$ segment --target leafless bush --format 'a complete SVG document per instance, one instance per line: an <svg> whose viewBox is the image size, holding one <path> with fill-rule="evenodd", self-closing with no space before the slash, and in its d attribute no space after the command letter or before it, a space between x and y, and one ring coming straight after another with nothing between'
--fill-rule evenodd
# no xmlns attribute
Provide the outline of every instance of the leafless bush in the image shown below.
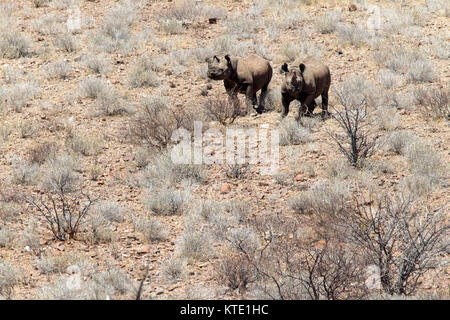
<svg viewBox="0 0 450 320"><path fill-rule="evenodd" d="M388 69L382 69L378 74L378 80L382 85L388 89L391 89L396 87L401 84L402 79L400 75Z"/></svg>
<svg viewBox="0 0 450 320"><path fill-rule="evenodd" d="M88 77L81 81L79 85L79 89L83 97L87 97L92 99L96 99L103 93L108 91L108 85L101 79L96 77L90 76L88 76Z"/></svg>
<svg viewBox="0 0 450 320"><path fill-rule="evenodd" d="M272 216L267 216L257 220L251 225L259 234L264 235L259 246L245 246L241 241L235 248L247 261L257 279L249 288L249 295L256 295L261 299L280 299L284 300L295 299L311 299L315 300L324 299L334 300L339 299L357 299L365 296L366 292L363 281L364 270L359 261L357 253L350 248L331 239L327 239L320 241L302 238L297 231L301 222L296 219L279 218Z"/></svg>
<svg viewBox="0 0 450 320"><path fill-rule="evenodd" d="M239 289L240 292L247 290L248 285L256 281L256 276L254 268L249 262L246 258L239 254L233 254L229 255L225 255L219 258L219 261L215 264L216 278L217 282L221 284L225 284L232 290Z"/></svg>
<svg viewBox="0 0 450 320"><path fill-rule="evenodd" d="M198 216L205 220L205 221L209 221L212 217L217 211L220 211L219 207L219 203L215 201L207 199L205 200L201 200L197 201L190 209L188 213L189 215L193 215Z"/></svg>
<svg viewBox="0 0 450 320"><path fill-rule="evenodd" d="M137 183L140 187L150 190L160 190L160 189L177 183L185 181L202 182L206 180L201 165L175 164L172 160L169 152L164 151L152 157L145 169L140 172Z"/></svg>
<svg viewBox="0 0 450 320"><path fill-rule="evenodd" d="M417 140L414 144L409 145L406 151L406 155L410 169L413 174L428 177L431 181L431 183L436 184L445 176L446 169L446 165L443 163L441 155L429 146Z"/></svg>
<svg viewBox="0 0 450 320"><path fill-rule="evenodd" d="M185 28L181 22L175 19L161 19L159 22L159 27L161 32L167 35L174 35L182 33L185 29Z"/></svg>
<svg viewBox="0 0 450 320"><path fill-rule="evenodd" d="M80 228L93 203L99 198L94 199L87 195L82 190L70 193L67 193L63 190L54 190L55 195L49 192L43 196L38 200L32 197L25 197L25 201L45 218L48 228L52 233L56 239L64 241L75 237Z"/></svg>
<svg viewBox="0 0 450 320"><path fill-rule="evenodd" d="M10 299L13 293L13 290L16 285L20 283L23 278L23 274L22 270L18 268L7 262L2 261L0 264L0 295L5 298Z"/></svg>
<svg viewBox="0 0 450 320"><path fill-rule="evenodd" d="M101 54L99 55L90 54L83 57L82 61L84 65L94 72L98 74L103 75L107 74L112 68L111 66L111 62L109 60L105 55Z"/></svg>
<svg viewBox="0 0 450 320"><path fill-rule="evenodd" d="M253 38L258 32L259 25L256 20L250 19L248 17L240 15L236 15L228 18L225 23L227 28L227 33L236 36L240 39L246 39Z"/></svg>
<svg viewBox="0 0 450 320"><path fill-rule="evenodd" d="M112 242L117 240L117 235L114 231L111 221L107 219L103 214L94 213L89 215L86 219L85 225L85 229L86 233L84 234L84 238L88 241L92 243L108 242Z"/></svg>
<svg viewBox="0 0 450 320"><path fill-rule="evenodd" d="M349 164L348 160L347 160L343 158L339 158L337 159L333 159L326 162L325 168L325 172L328 178L335 179L346 179L350 177L354 177L357 173L357 171Z"/></svg>
<svg viewBox="0 0 450 320"><path fill-rule="evenodd" d="M316 21L315 26L317 31L323 34L333 33L336 30L341 19L340 14L342 14L338 11L327 11L324 15L320 16Z"/></svg>
<svg viewBox="0 0 450 320"><path fill-rule="evenodd" d="M20 136L20 137L24 139L33 137L38 131L38 127L37 126L33 121L29 120L23 120L25 121L20 121L17 125L17 129Z"/></svg>
<svg viewBox="0 0 450 320"><path fill-rule="evenodd" d="M280 145L284 146L294 144L294 145L298 144L311 142L312 140L311 134L309 130L298 123L295 119L291 118L284 118L279 125L280 135Z"/></svg>
<svg viewBox="0 0 450 320"><path fill-rule="evenodd" d="M348 26L343 24L339 24L337 27L337 34L341 42L345 44L349 44L353 46L358 47L362 46L367 40L369 37L368 32L364 29L358 26L354 25Z"/></svg>
<svg viewBox="0 0 450 320"><path fill-rule="evenodd" d="M2 227L1 229L0 227L0 247L7 248L8 248L12 247L14 239L15 239L16 235L10 228L6 227Z"/></svg>
<svg viewBox="0 0 450 320"><path fill-rule="evenodd" d="M147 98L143 102L142 109L132 121L129 128L131 137L137 139L137 142L151 148L155 148L161 150L167 147L171 142L172 134L176 129L183 128L187 130L193 130L194 117L196 117L195 110L190 109L183 106L177 107L170 106L168 100L163 97L152 96Z"/></svg>
<svg viewBox="0 0 450 320"><path fill-rule="evenodd" d="M378 127L383 130L387 131L391 131L397 129L400 124L400 116L398 112L395 108L391 107L381 107L376 111L377 123Z"/></svg>
<svg viewBox="0 0 450 320"><path fill-rule="evenodd" d="M0 203L0 221L2 221L4 225L8 222L15 221L18 217L19 213L21 212L21 208L18 204L14 202L1 200Z"/></svg>
<svg viewBox="0 0 450 320"><path fill-rule="evenodd" d="M15 59L29 55L32 44L28 37L24 34L18 31L14 30L0 30L0 57L10 59Z"/></svg>
<svg viewBox="0 0 450 320"><path fill-rule="evenodd" d="M224 167L225 173L228 178L235 179L243 179L245 178L248 171L248 164L242 164L236 163L234 164L226 164Z"/></svg>
<svg viewBox="0 0 450 320"><path fill-rule="evenodd" d="M108 11L105 15L101 25L92 35L92 42L95 47L111 53L118 49L121 50L126 50L131 37L131 31L130 29L135 19L137 12L137 6L129 1L123 2L123 1Z"/></svg>
<svg viewBox="0 0 450 320"><path fill-rule="evenodd" d="M206 112L207 116L209 116L212 120L217 121L223 125L227 125L233 123L234 121L242 112L241 112L239 103L235 103L229 99L226 99L218 96L213 98L209 98L204 104L204 108Z"/></svg>
<svg viewBox="0 0 450 320"><path fill-rule="evenodd" d="M64 61L60 61L62 62L54 62L49 64L45 66L43 71L44 75L48 78L56 78L63 79L63 80L67 78L69 73L70 73L72 68L70 64Z"/></svg>
<svg viewBox="0 0 450 320"><path fill-rule="evenodd" d="M445 88L439 88L433 87L429 88L423 87L419 87L415 89L414 94L416 102L422 109L425 114L434 118L450 119L450 108L449 97L450 91Z"/></svg>
<svg viewBox="0 0 450 320"><path fill-rule="evenodd" d="M35 164L30 163L19 157L15 157L12 159L13 179L18 184L30 185L35 183L39 172L39 166Z"/></svg>
<svg viewBox="0 0 450 320"><path fill-rule="evenodd" d="M52 35L57 34L59 30L61 30L63 20L59 17L54 15L55 14L46 14L41 17L32 21L32 25L36 32L37 32L42 35Z"/></svg>
<svg viewBox="0 0 450 320"><path fill-rule="evenodd" d="M356 204L352 208L348 209L342 217L342 223L350 228L352 240L362 252L363 256L369 264L375 265L379 268L381 284L384 291L390 294L407 295L415 293L419 286L421 278L430 270L436 267L437 260L440 252L444 252L448 244L448 234L449 226L445 222L445 218L442 209L432 211L425 208L415 206L410 198L393 198L385 196L370 205L364 205L355 200Z"/></svg>
<svg viewBox="0 0 450 320"><path fill-rule="evenodd" d="M42 7L47 6L47 4L51 1L49 0L31 0L31 1L35 8L39 8Z"/></svg>
<svg viewBox="0 0 450 320"><path fill-rule="evenodd" d="M120 96L117 91L112 88L113 87L108 87L107 90L100 92L96 100L96 104L99 110L99 114L103 115L112 116L126 114L131 113L135 110L128 106L124 105L126 102L123 97Z"/></svg>
<svg viewBox="0 0 450 320"><path fill-rule="evenodd" d="M67 136L65 143L65 145L75 152L80 153L85 156L90 156L98 154L101 150L103 146L103 141L99 137L92 135L84 135L80 133L74 132Z"/></svg>
<svg viewBox="0 0 450 320"><path fill-rule="evenodd" d="M438 80L439 76L432 62L424 57L420 51L399 47L395 45L391 45L374 58L384 65L390 70L404 74L409 82L417 83L420 82L434 82Z"/></svg>
<svg viewBox="0 0 450 320"><path fill-rule="evenodd" d="M54 155L57 150L57 145L53 142L44 142L44 143L36 145L29 150L30 161L33 163L37 163L37 164L41 165L48 159Z"/></svg>
<svg viewBox="0 0 450 320"><path fill-rule="evenodd" d="M20 239L20 244L25 248L29 248L29 250L35 254L39 254L41 247L40 239L40 235L38 231L38 225L36 219L33 218L29 221L28 225L22 233L21 232Z"/></svg>
<svg viewBox="0 0 450 320"><path fill-rule="evenodd" d="M57 254L53 254L48 252L44 252L41 256L37 264L38 269L44 274L61 273L65 273L67 268L72 265L76 264L81 265L86 263L86 258L85 258L78 254L69 253Z"/></svg>
<svg viewBox="0 0 450 320"><path fill-rule="evenodd" d="M334 107L334 111L333 117L337 122L344 133L334 133L328 132L337 145L340 151L345 155L352 165L356 167L361 165L361 161L370 156L374 151L378 138L373 132L373 120L372 115L374 111L369 104L371 99L367 94L367 81L359 77L354 77L336 88L336 94L340 105L344 106L342 111ZM361 86L365 87L361 91L357 88Z"/></svg>
<svg viewBox="0 0 450 320"><path fill-rule="evenodd" d="M176 246L176 252L178 252L180 256L186 258L190 261L203 260L211 256L213 252L212 242L208 234L204 232L192 230L186 230L180 237L177 241Z"/></svg>
<svg viewBox="0 0 450 320"><path fill-rule="evenodd" d="M104 217L107 221L112 222L123 222L124 220L125 208L124 208L115 202L105 201L98 201L93 207L93 213L98 214Z"/></svg>
<svg viewBox="0 0 450 320"><path fill-rule="evenodd" d="M386 150L402 155L406 155L407 149L410 145L414 144L419 138L413 133L409 131L403 130L398 130L392 132L388 137L385 146Z"/></svg>
<svg viewBox="0 0 450 320"><path fill-rule="evenodd" d="M212 47L214 51L220 54L227 54L239 56L243 56L251 51L251 43L253 42L241 40L235 35L225 34L214 39L213 42Z"/></svg>
<svg viewBox="0 0 450 320"><path fill-rule="evenodd" d="M79 44L75 37L71 34L71 33L67 32L62 34L57 35L54 41L54 45L61 50L65 52L70 53L77 51L79 47Z"/></svg>
<svg viewBox="0 0 450 320"><path fill-rule="evenodd" d="M135 231L140 232L144 236L144 240L153 243L164 241L166 240L169 233L167 229L157 218L153 217L146 218L134 218L133 223Z"/></svg>
<svg viewBox="0 0 450 320"><path fill-rule="evenodd" d="M161 14L161 16L167 19L174 19L181 22L190 23L197 21L201 19L212 18L221 18L225 16L226 11L220 7L212 6L202 3L191 1L185 0L177 1L174 6L169 9Z"/></svg>
<svg viewBox="0 0 450 320"><path fill-rule="evenodd" d="M342 211L344 207L346 199L349 197L349 192L343 183L338 181L331 183L320 181L312 186L308 191L303 192L289 200L289 205L295 212L303 214L304 213L312 213L319 216L320 215L325 217L329 216L333 216L337 213Z"/></svg>
<svg viewBox="0 0 450 320"><path fill-rule="evenodd" d="M121 295L133 293L136 291L136 287L133 282L127 274L122 270L115 268L111 269L101 273L97 276L94 276L94 281L91 285L95 294L96 299L110 299L110 296L117 295Z"/></svg>
<svg viewBox="0 0 450 320"><path fill-rule="evenodd" d="M160 68L157 64L157 62L154 62L152 58L147 56L145 56L137 60L136 64L133 66L131 71L129 75L129 84L132 88L149 87L156 87L160 85L160 81L156 73Z"/></svg>
<svg viewBox="0 0 450 320"><path fill-rule="evenodd" d="M43 177L41 181L42 187L47 191L61 190L65 192L71 192L76 190L80 182L79 178L74 171L78 169L80 159L76 155L72 154L62 154L51 158L47 162L47 168L43 170Z"/></svg>
<svg viewBox="0 0 450 320"><path fill-rule="evenodd" d="M33 99L39 97L40 93L40 88L36 83L28 82L21 82L17 83L10 87L5 89L3 96L0 91L0 107L5 106L11 108L17 112L21 112L23 108L27 106Z"/></svg>
<svg viewBox="0 0 450 320"><path fill-rule="evenodd" d="M189 198L189 193L185 191L176 190L172 189L173 190L163 190L159 192L149 195L148 199L145 199L145 204L146 208L156 215L174 215L182 213L185 204Z"/></svg>
<svg viewBox="0 0 450 320"><path fill-rule="evenodd" d="M163 264L164 265L163 269L163 273L166 278L171 281L176 281L180 280L184 277L185 273L186 265L186 260L179 257L173 257L171 258L166 260Z"/></svg>

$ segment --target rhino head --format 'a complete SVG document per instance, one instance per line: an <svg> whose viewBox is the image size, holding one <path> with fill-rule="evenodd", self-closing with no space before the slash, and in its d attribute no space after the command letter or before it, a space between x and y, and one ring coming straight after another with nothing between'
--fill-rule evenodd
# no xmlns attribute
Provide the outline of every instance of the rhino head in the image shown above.
<svg viewBox="0 0 450 320"><path fill-rule="evenodd" d="M301 92L303 85L304 82L303 73L305 69L305 65L301 62L297 69L297 67L288 67L288 63L284 63L281 68L281 73L284 74L284 78L283 82L284 86L288 92L292 93L297 92Z"/></svg>
<svg viewBox="0 0 450 320"><path fill-rule="evenodd" d="M233 71L231 61L229 55L225 55L225 57L221 59L216 56L213 57L206 60L208 63L208 69L207 74L208 78L212 79L213 80L223 80L228 78L232 75Z"/></svg>

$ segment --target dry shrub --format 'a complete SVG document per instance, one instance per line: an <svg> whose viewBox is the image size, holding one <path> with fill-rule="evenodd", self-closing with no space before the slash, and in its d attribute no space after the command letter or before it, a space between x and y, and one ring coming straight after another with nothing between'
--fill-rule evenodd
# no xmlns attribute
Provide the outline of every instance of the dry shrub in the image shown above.
<svg viewBox="0 0 450 320"><path fill-rule="evenodd" d="M152 96L144 100L142 109L131 122L129 129L130 136L136 143L140 143L147 147L161 150L167 147L171 142L173 132L178 129L183 128L189 131L193 131L194 120L202 120L201 117L195 109L182 106L170 106L168 100L162 97Z"/></svg>
<svg viewBox="0 0 450 320"><path fill-rule="evenodd" d="M450 119L450 105L449 98L450 92L448 89L444 88L431 87L427 88L422 86L417 88L414 92L415 99L417 104L421 107L421 111L426 115L436 119L440 118L445 119Z"/></svg>
<svg viewBox="0 0 450 320"><path fill-rule="evenodd" d="M236 118L241 114L240 107L239 103L234 103L228 99L223 98L218 96L214 98L209 98L204 104L204 108L208 117L215 121L217 121L223 125L227 125L233 123Z"/></svg>
<svg viewBox="0 0 450 320"><path fill-rule="evenodd" d="M227 287L233 290L239 289L240 292L247 290L248 285L252 283L256 280L256 274L254 268L244 256L240 254L223 255L215 265L216 277L216 281L221 284L225 283Z"/></svg>
<svg viewBox="0 0 450 320"><path fill-rule="evenodd" d="M44 142L44 143L36 145L29 150L29 154L30 160L32 163L36 163L40 165L41 165L48 159L54 155L57 150L57 145L53 142Z"/></svg>

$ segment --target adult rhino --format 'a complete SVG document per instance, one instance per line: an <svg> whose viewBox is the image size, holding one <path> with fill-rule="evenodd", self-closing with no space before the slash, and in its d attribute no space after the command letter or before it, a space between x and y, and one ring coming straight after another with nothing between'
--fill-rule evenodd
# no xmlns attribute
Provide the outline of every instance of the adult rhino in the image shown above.
<svg viewBox="0 0 450 320"><path fill-rule="evenodd" d="M271 80L273 71L269 62L257 55L253 54L245 58L233 57L226 55L222 58L216 56L207 59L208 65L207 77L213 80L223 80L226 91L236 107L239 103L236 93L245 93L246 97L247 111L262 113L264 109L264 102L268 90L268 86ZM259 106L256 109L257 101L256 93L261 90Z"/></svg>
<svg viewBox="0 0 450 320"><path fill-rule="evenodd" d="M281 72L285 75L281 88L283 110L281 116L284 118L289 112L289 105L294 100L298 100L301 104L298 117L305 116L311 116L316 106L315 98L322 96L322 116L329 115L328 108L328 93L331 81L330 69L324 64L315 58L309 57L302 60L296 59L290 68L286 62L281 66Z"/></svg>

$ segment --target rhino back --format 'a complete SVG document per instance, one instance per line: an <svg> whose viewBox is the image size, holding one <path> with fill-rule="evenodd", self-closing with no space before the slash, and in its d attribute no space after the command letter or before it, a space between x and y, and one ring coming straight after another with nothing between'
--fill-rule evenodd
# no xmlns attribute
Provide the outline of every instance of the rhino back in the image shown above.
<svg viewBox="0 0 450 320"><path fill-rule="evenodd" d="M330 71L328 67L323 63L315 58L309 57L305 59L297 59L294 63L295 67L303 63L306 67L303 75L305 83L304 87L306 91L315 92L316 97L320 95L324 91L329 88L331 80Z"/></svg>
<svg viewBox="0 0 450 320"><path fill-rule="evenodd" d="M260 90L263 86L268 84L270 82L272 75L272 69L268 61L258 56L258 55L253 54L243 59L239 59L237 67L238 78L248 80L254 87L254 91Z"/></svg>

